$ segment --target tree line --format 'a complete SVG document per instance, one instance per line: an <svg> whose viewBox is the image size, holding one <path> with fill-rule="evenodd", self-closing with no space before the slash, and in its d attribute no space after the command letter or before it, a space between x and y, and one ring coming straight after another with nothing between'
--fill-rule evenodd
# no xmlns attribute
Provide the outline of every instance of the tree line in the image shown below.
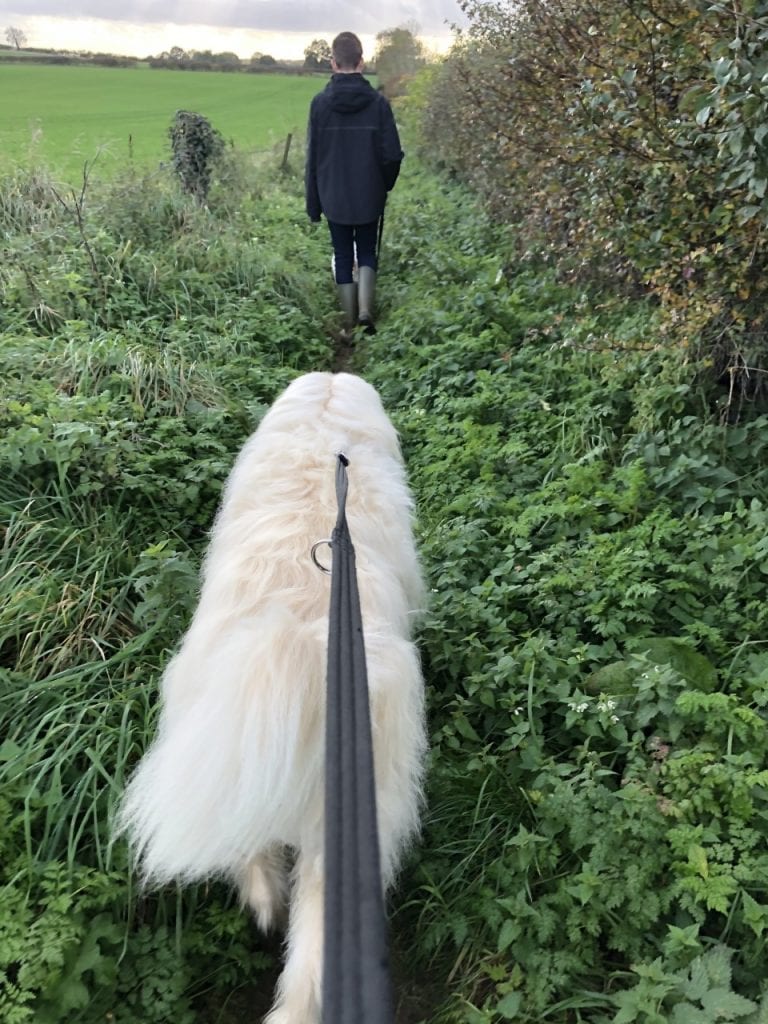
<svg viewBox="0 0 768 1024"><path fill-rule="evenodd" d="M273 56L256 52L247 62L230 52L215 54L208 51L186 51L180 47L174 47L149 60L151 66L190 70L261 71L268 69L319 72L331 72L331 45L326 39L316 38L304 49L304 62L286 61L278 62ZM380 87L389 95L397 95L403 92L408 81L417 71L428 63L427 50L415 27L400 26L377 33L374 54L366 63L366 70L378 77Z"/></svg>
<svg viewBox="0 0 768 1024"><path fill-rule="evenodd" d="M167 68L177 70L238 72L243 71L261 71L271 69L285 69L290 66L295 66L295 62L278 62L272 55L255 52L249 59L241 59L235 52L226 51L222 52L187 50L177 46L148 58L148 62L151 67Z"/></svg>
<svg viewBox="0 0 768 1024"><path fill-rule="evenodd" d="M331 45L325 38L314 39L305 49L303 62L277 59L269 53L255 52L247 60L230 51L221 52L188 50L176 45L146 59L150 67L194 71L255 72L275 71L286 72L306 71L313 72L331 72ZM377 33L374 55L367 65L367 70L379 77L380 86L391 96L403 92L406 83L415 72L428 62L427 52L415 26L400 26ZM53 51L46 51L46 59L59 63L71 63L81 60L97 63L131 66L139 63L138 59L105 54L63 54ZM27 45L27 38L22 30L11 26L6 29L5 36L9 44L19 51Z"/></svg>

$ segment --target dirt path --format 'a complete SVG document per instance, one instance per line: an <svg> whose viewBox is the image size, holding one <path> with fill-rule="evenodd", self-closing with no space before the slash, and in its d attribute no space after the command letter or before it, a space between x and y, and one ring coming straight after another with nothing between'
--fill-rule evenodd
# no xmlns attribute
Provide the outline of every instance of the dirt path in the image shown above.
<svg viewBox="0 0 768 1024"><path fill-rule="evenodd" d="M236 990L223 1003L220 997L212 998L200 1011L197 1024L259 1024L270 1008L280 967L280 946L276 941L269 951L275 954L276 962L273 969L262 972L254 983ZM444 979L421 973L416 979L403 953L395 949L392 954L395 1000L395 1024L426 1024L441 1005L445 1003L447 995Z"/></svg>

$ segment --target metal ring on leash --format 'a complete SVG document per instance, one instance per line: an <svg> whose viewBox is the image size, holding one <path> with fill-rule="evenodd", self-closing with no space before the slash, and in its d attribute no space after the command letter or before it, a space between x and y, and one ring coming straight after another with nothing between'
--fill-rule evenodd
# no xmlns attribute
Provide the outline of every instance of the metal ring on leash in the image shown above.
<svg viewBox="0 0 768 1024"><path fill-rule="evenodd" d="M332 546L332 542L330 538L318 541L311 547L311 558L316 567L325 574L330 574L331 570L323 565L318 559L316 555L316 551L320 546L325 545Z"/></svg>

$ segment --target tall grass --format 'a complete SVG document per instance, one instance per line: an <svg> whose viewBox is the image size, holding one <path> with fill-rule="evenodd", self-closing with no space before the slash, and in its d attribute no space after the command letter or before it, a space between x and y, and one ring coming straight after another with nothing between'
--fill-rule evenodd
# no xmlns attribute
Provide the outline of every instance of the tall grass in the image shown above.
<svg viewBox="0 0 768 1024"><path fill-rule="evenodd" d="M225 891L140 898L131 884L124 844L111 842L110 823L118 795L153 731L158 680L196 602L200 558L224 480L238 449L266 406L298 371L329 366L333 342L320 326L333 304L324 240L310 231L303 215L300 179L290 172L274 183L272 171L231 155L214 183L207 209L182 196L171 176L127 173L109 182L87 174L78 188L65 190L43 171L14 171L0 178L0 224L5 246L0 277L0 1018L92 1024L114 1010L117 989L122 1017L131 1024L190 1019L190 1000L206 986L242 982L246 961L261 967L270 960L244 944L248 925Z"/></svg>

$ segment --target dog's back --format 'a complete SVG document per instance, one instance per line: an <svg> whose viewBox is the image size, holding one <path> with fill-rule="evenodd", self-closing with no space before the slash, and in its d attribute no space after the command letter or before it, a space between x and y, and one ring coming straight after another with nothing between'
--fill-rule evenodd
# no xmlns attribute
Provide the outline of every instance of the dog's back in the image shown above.
<svg viewBox="0 0 768 1024"><path fill-rule="evenodd" d="M163 676L160 732L129 786L120 819L141 857L145 877L160 882L176 878L190 880L221 872L238 875L254 855L277 844L318 847L322 832L323 730L329 589L328 580L309 559L313 543L331 535L337 511L334 481L335 455L342 450L349 460L348 522L356 551L372 702L385 876L394 868L400 847L416 827L424 746L421 675L411 636L413 614L421 607L423 592L411 527L412 508L397 437L373 387L349 374L312 373L295 380L277 400L241 452L228 481L205 561L200 602L180 649Z"/></svg>

